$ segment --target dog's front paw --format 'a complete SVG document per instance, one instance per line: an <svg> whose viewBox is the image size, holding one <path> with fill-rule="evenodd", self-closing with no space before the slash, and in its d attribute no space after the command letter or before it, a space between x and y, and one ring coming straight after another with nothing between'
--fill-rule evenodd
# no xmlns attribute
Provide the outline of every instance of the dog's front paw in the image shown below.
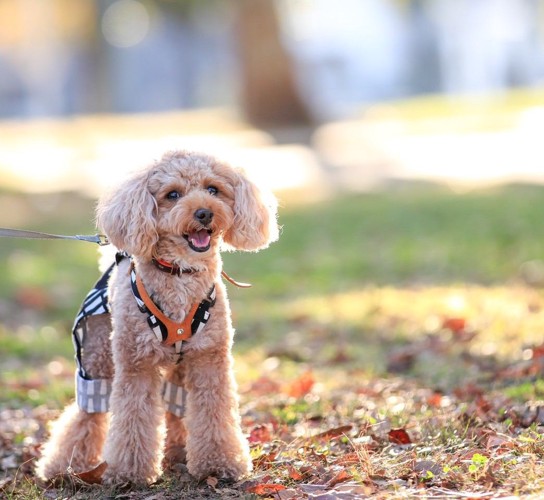
<svg viewBox="0 0 544 500"><path fill-rule="evenodd" d="M252 469L252 464L249 458L243 457L228 458L224 456L212 456L214 455L191 460L190 459L187 465L189 473L196 478L200 480L209 476L213 476L221 480L236 481L248 475Z"/></svg>
<svg viewBox="0 0 544 500"><path fill-rule="evenodd" d="M137 486L141 486L149 484L153 482L157 479L158 475L154 470L129 470L107 464L109 465L102 476L102 484L109 486L119 486L127 484Z"/></svg>

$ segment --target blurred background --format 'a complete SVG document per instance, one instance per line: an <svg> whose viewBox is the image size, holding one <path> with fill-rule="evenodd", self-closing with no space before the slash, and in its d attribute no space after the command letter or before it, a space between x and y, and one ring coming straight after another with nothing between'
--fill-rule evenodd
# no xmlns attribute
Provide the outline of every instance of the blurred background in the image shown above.
<svg viewBox="0 0 544 500"><path fill-rule="evenodd" d="M0 226L67 234L94 234L95 198L130 172L149 164L171 149L197 149L246 169L252 179L274 190L280 201L281 238L259 254L224 254L224 269L235 279L255 285L248 291L228 286L236 331L235 354L244 429L264 424L283 433L288 425L293 434L271 434L268 439L300 446L298 436L352 422L363 422L351 435L368 432L370 422L402 427L416 413L441 416L422 426L452 451L450 436L464 436L474 420L461 412L478 397L478 422L491 385L520 403L532 402L542 424L544 299L544 0L0 0ZM98 277L96 245L78 242L0 239L0 490L19 498L3 475L32 486L32 461L47 433L46 425L73 396L74 361L70 335L73 319L84 296ZM520 463L540 464L543 452L533 433L519 449ZM523 477L510 494L518 494L539 472L512 474L509 458L498 477ZM504 432L521 436L498 398ZM382 471L393 454L387 444L376 468L368 470ZM466 470L467 464L440 460L438 469ZM275 457L265 445L261 473ZM398 470L415 461L411 447ZM459 423L458 431L440 428L444 421ZM35 498L20 485L20 498ZM420 469L418 487L429 480ZM487 492L491 475L480 476ZM526 459L529 445L538 455ZM416 386L433 394L422 397Z"/></svg>
<svg viewBox="0 0 544 500"><path fill-rule="evenodd" d="M149 163L167 149L184 147L206 149L259 172L275 188L293 188L310 181L316 193L335 188L366 189L392 178L416 178L488 182L507 179L544 180L538 145L544 122L544 1L536 0L343 0L340 8L333 0L49 0L0 0L0 119L0 170L3 184L32 190L75 189L96 193L131 169Z"/></svg>
<svg viewBox="0 0 544 500"><path fill-rule="evenodd" d="M544 0L146 0L0 0L0 226L73 234L94 233L93 208L97 196L128 173L154 161L169 149L198 149L245 168L254 180L273 189L280 199L281 239L268 250L256 255L225 255L225 269L237 279L257 283L252 292L231 290L240 350L257 359L281 358L323 361L356 359L358 365L384 370L383 341L405 340L442 324L428 319L438 313L464 315L472 307L452 285L493 287L505 283L540 288L544 283L543 247L544 117ZM5 240L0 241L0 333L4 383L18 394L22 358L46 364L52 378L64 372L63 397L23 388L21 398L57 405L71 394L72 365L69 332L75 311L97 275L95 247L82 243ZM436 301L419 311L405 289L420 286ZM481 325L495 325L497 310L504 311L516 326L519 309L508 309L501 298ZM527 338L539 337L539 321L527 330ZM30 372L27 377L44 390L43 379ZM289 344L265 349L287 337ZM401 294L387 302L392 289ZM350 356L341 350L350 344ZM331 334L339 343L331 347Z"/></svg>

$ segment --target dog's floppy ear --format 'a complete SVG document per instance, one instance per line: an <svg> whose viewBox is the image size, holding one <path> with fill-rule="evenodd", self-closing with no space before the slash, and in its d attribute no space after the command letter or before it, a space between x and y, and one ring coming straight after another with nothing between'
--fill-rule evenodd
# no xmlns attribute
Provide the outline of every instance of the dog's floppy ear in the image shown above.
<svg viewBox="0 0 544 500"><path fill-rule="evenodd" d="M224 242L230 247L237 250L256 251L266 247L272 242L278 239L279 233L277 222L277 201L271 193L264 193L253 183L246 178L242 173L237 171L234 187L234 223L223 235Z"/></svg>
<svg viewBox="0 0 544 500"><path fill-rule="evenodd" d="M147 188L149 172L142 172L122 184L108 195L100 199L97 206L96 215L97 225L107 236L112 244L119 249L134 255L150 257L154 246L158 240L155 215L157 208L155 199Z"/></svg>

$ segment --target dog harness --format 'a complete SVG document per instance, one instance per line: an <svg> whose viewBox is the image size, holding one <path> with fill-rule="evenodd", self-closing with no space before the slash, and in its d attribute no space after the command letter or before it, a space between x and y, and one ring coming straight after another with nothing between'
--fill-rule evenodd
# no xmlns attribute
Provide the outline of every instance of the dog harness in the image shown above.
<svg viewBox="0 0 544 500"><path fill-rule="evenodd" d="M194 304L191 308L184 321L178 323L169 319L154 302L148 294L140 278L136 273L135 267L132 263L130 275L132 291L138 306L141 312L147 314L147 321L158 340L166 345L173 345L175 349L176 354L181 354L182 341L186 340L203 329L208 320L210 315L209 310L215 303L215 286L212 287L206 298L199 304Z"/></svg>
<svg viewBox="0 0 544 500"><path fill-rule="evenodd" d="M82 360L84 338L88 333L86 319L90 316L112 313L108 298L108 283L114 268L123 260L130 257L125 252L119 252L116 256L116 261L105 272L87 295L75 320L72 332L77 367L76 376L76 402L87 413L105 412L109 411L109 401L113 382L109 379L92 379L85 370ZM213 286L205 299L199 304L194 304L183 322L179 323L174 322L167 318L149 296L135 270L133 263L130 274L132 291L140 311L147 315L147 322L158 340L166 345L173 345L175 353L179 355L181 360L181 350L183 341L202 331L210 316L209 310L215 303L215 287ZM186 391L182 387L165 380L162 387L161 394L166 405L167 410L179 417L183 416L186 397Z"/></svg>

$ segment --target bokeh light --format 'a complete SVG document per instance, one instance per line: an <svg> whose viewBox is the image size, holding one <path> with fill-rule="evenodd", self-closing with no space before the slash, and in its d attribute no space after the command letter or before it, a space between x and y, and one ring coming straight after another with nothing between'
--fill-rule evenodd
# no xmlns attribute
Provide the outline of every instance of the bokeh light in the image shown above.
<svg viewBox="0 0 544 500"><path fill-rule="evenodd" d="M107 8L102 19L102 32L106 40L110 45L121 48L127 48L138 44L145 38L149 31L150 25L150 16L148 10L141 2L134 0L118 0Z"/></svg>

